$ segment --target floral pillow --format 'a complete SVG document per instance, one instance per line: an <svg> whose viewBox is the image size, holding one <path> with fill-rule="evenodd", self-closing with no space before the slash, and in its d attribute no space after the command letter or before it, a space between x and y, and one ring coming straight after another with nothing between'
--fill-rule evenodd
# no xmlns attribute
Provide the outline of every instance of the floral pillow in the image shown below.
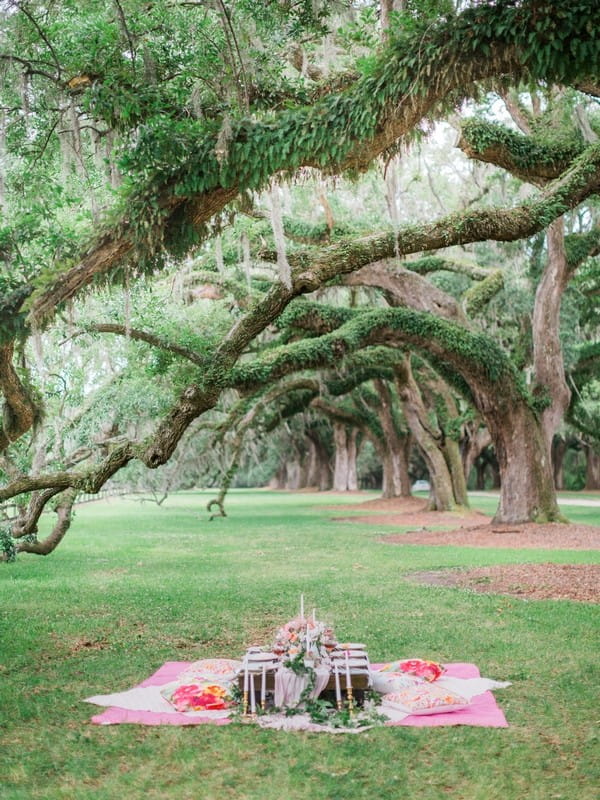
<svg viewBox="0 0 600 800"><path fill-rule="evenodd" d="M230 707L229 698L227 689L221 685L205 682L199 683L181 684L165 688L161 693L174 707L179 712L204 710L208 711L221 710Z"/></svg>
<svg viewBox="0 0 600 800"><path fill-rule="evenodd" d="M445 671L444 666L432 661L420 659L408 659L410 660L397 661L386 664L381 668L382 672L406 673L427 681L432 682L438 679Z"/></svg>
<svg viewBox="0 0 600 800"><path fill-rule="evenodd" d="M183 672L179 674L177 679L179 683L195 683L205 681L217 683L229 683L234 681L238 672L242 665L242 661L223 658L214 658L198 660L189 665Z"/></svg>
<svg viewBox="0 0 600 800"><path fill-rule="evenodd" d="M414 715L424 715L450 712L460 710L469 706L469 701L456 693L439 686L423 683L384 695L382 699L382 707L388 707L401 710Z"/></svg>
<svg viewBox="0 0 600 800"><path fill-rule="evenodd" d="M413 677L405 673L376 670L372 670L371 673L372 686L373 690L382 694L386 694L399 691L422 683L422 680Z"/></svg>

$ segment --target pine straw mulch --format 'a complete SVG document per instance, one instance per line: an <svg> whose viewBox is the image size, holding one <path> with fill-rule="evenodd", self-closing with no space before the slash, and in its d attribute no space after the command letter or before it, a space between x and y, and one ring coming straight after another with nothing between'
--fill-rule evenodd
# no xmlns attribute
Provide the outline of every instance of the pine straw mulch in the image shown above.
<svg viewBox="0 0 600 800"><path fill-rule="evenodd" d="M600 564L560 564L548 563L536 564L528 563L475 568L467 570L444 570L415 573L406 576L408 580L421 584L465 588L478 593L489 593L507 595L528 599L547 599L560 600L564 599L594 603L600 603Z"/></svg>
<svg viewBox="0 0 600 800"><path fill-rule="evenodd" d="M381 526L410 527L407 532L380 536L380 541L391 544L405 544L501 548L558 550L600 550L600 527L554 523L541 525L535 524L501 525L492 523L488 517L478 512L427 512L425 500L416 498L402 499L395 498L366 501L353 509L384 512L362 516L342 517L337 520ZM536 564L528 563L420 573L413 573L409 578L421 583L468 588L477 592L505 594L534 599L566 599L599 603L600 599L600 564ZM348 510L348 506L333 506L334 510ZM438 530L442 525L448 530Z"/></svg>

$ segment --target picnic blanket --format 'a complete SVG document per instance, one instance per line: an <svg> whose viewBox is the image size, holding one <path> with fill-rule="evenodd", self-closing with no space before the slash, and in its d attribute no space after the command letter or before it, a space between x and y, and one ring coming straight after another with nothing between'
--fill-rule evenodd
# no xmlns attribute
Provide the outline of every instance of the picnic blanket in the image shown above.
<svg viewBox="0 0 600 800"><path fill-rule="evenodd" d="M232 721L229 710L177 712L161 693L161 688L174 681L189 666L189 662L169 661L162 665L155 673L138 685L124 692L89 697L84 701L107 708L91 718L94 724L105 725L128 723L147 725L190 725L207 724L226 725ZM465 725L487 727L509 727L504 715L490 689L504 688L510 684L481 677L477 665L469 663L446 663L446 672L438 682L448 688L459 692L471 702L465 709L425 716L409 715L401 712L385 711L388 718L386 725L429 727L449 725ZM303 715L276 720L279 715L266 715L257 719L257 723L263 727L336 732L359 732L365 729L332 729L312 723ZM372 664L372 669L376 670L382 665Z"/></svg>

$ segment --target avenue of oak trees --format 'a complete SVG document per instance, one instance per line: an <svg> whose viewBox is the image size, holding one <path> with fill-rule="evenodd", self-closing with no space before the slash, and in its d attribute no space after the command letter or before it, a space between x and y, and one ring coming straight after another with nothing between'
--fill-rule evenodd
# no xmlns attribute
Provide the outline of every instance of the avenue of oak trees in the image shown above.
<svg viewBox="0 0 600 800"><path fill-rule="evenodd" d="M152 470L167 464L190 431L203 432L207 448L229 443L221 493L213 503L221 509L250 431L268 433L298 413L329 420L336 451L334 485L354 488L357 440L369 439L382 466L385 496L410 495L409 454L416 445L432 481L431 508L442 510L467 504L466 479L477 455L491 441L500 473L499 522L558 520L552 442L565 418L582 425L574 399L597 374L597 321L590 299L597 293L600 238L594 199L600 189L600 143L595 109L600 95L600 53L594 1L504 0L497 2L383 2L357 12L350 3L277 2L255 3L42 3L14 1L2 10L2 112L0 133L2 226L0 233L0 389L3 399L0 457L3 558L21 551L48 554L66 535L78 493L95 493L134 461ZM129 435L100 420L84 445L69 453L70 438L43 398L51 375L30 355L55 326L103 285L124 286L125 306L138 287L165 274L189 278L188 307L204 294L220 304L212 335L162 325L160 302L139 327L129 316L83 321L78 335L100 336L108 349L117 338L158 352L157 362L185 364L178 392L139 435ZM461 130L458 146L470 160L497 166L529 188L501 207L476 201L432 219L405 221L394 215L366 231L360 219L336 220L321 180L314 179L323 224L288 219L282 211L280 185L314 174L359 176L380 158L388 165L435 121L450 117ZM526 241L537 258L535 298L526 318L526 353L510 352L499 327L485 325L486 307L504 290L504 263L488 266L457 254L456 246ZM577 336L567 375L560 333L561 303L570 283L584 270ZM310 484L329 486L327 452L317 423L305 429L310 452ZM512 124L470 115L457 122L457 111L500 98ZM227 228L239 226L239 256L222 257ZM37 524L47 506L57 514L52 533L38 541ZM461 277L462 291L446 291L430 278L442 273ZM190 260L199 256L209 265L201 272L189 271Z"/></svg>

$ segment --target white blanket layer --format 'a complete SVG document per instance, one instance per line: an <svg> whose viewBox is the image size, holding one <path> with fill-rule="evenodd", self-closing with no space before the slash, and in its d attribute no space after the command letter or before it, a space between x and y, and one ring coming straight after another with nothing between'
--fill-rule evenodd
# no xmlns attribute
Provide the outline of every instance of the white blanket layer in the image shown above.
<svg viewBox="0 0 600 800"><path fill-rule="evenodd" d="M127 691L105 695L96 695L85 699L86 702L105 707L114 706L128 710L139 711L148 711L164 713L174 713L174 707L162 696L161 691L171 684L159 686L136 687ZM474 678L466 679L444 676L434 683L457 693L468 700L489 690L508 687L510 682L495 681L487 678ZM216 719L227 717L230 713L227 709L216 711L185 711L186 715L193 716L209 716ZM387 709L384 714L394 721L400 721L408 715L403 712ZM295 719L300 719L302 715L295 717L286 717L286 727L296 727ZM277 727L269 724L270 719L276 721L274 717L261 717L260 722L265 727Z"/></svg>

